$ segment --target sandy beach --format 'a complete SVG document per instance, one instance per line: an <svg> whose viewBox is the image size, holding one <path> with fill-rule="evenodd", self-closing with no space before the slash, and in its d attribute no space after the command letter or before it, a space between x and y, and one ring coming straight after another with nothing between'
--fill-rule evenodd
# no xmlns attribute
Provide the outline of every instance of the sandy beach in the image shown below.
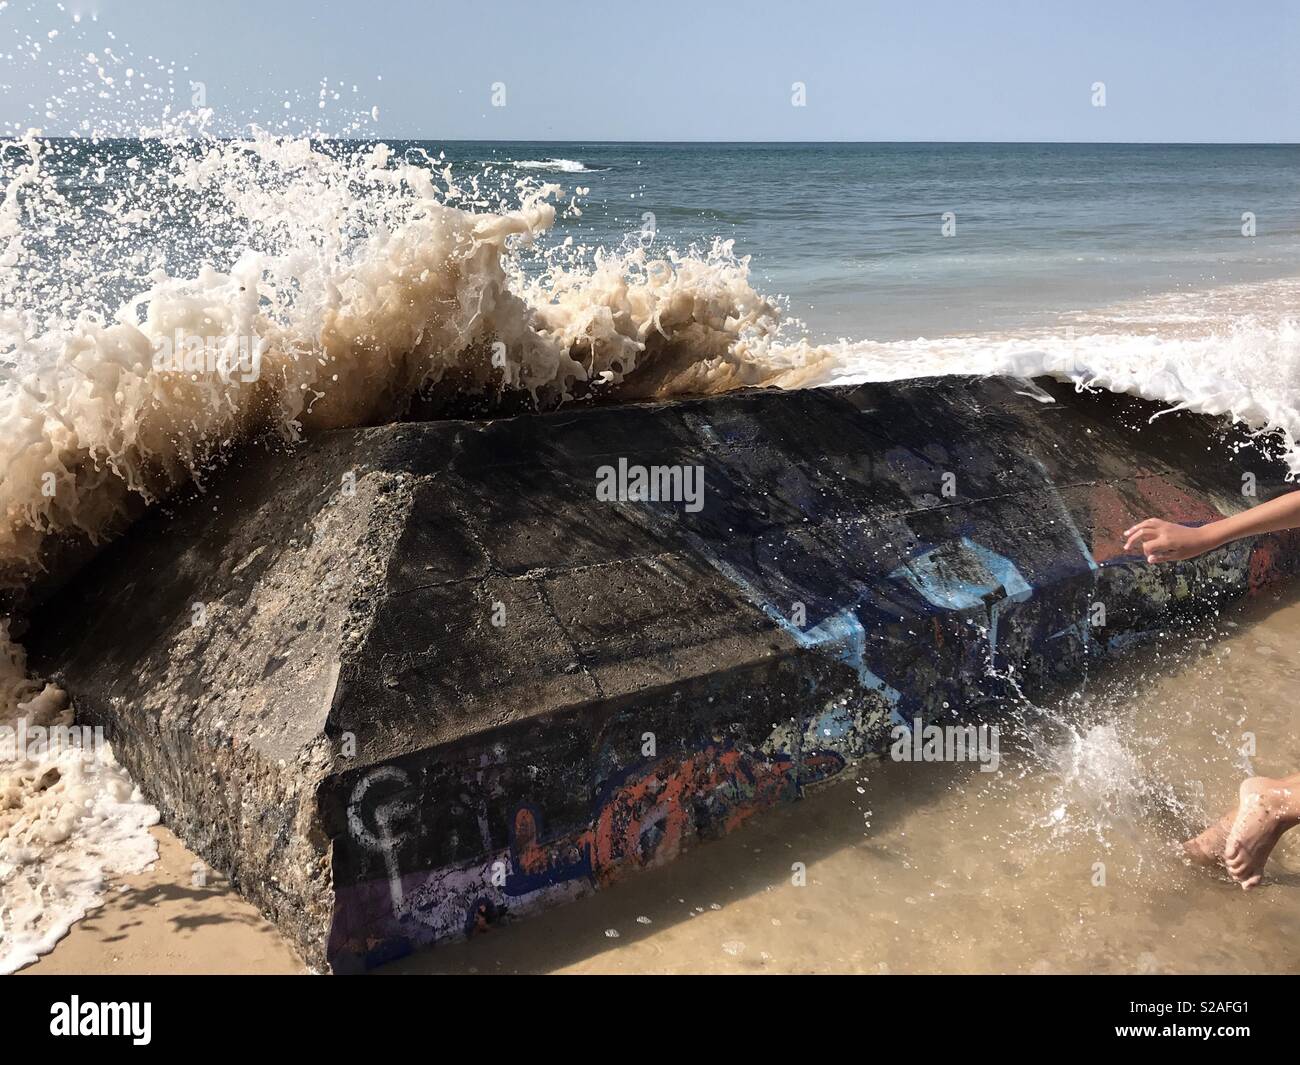
<svg viewBox="0 0 1300 1065"><path fill-rule="evenodd" d="M206 871L201 884L196 882L196 869L207 869L166 827L152 830L159 847L159 860L149 871L125 878L109 887L102 906L75 925L54 951L19 972L34 975L61 974L303 974L307 970L281 935L219 875Z"/></svg>

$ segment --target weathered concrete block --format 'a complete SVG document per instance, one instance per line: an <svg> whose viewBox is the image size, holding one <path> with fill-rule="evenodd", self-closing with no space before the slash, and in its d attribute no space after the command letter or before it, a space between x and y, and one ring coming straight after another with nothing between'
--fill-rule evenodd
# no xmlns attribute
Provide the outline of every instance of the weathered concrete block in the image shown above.
<svg viewBox="0 0 1300 1065"><path fill-rule="evenodd" d="M1047 692L1182 611L1213 610L1291 573L1298 552L1285 538L1238 543L1192 563L1156 568L1122 555L1121 530L1148 513L1197 522L1242 508L1241 472L1253 472L1264 495L1281 488L1284 469L1215 420L1178 413L1147 427L1153 405L1044 383L948 379L790 393L756 392L664 405L592 407L485 422L428 422L325 434L293 451L247 458L201 493L148 516L34 615L33 660L70 689L83 718L107 727L121 759L176 832L266 911L316 963L354 969L578 895L731 828L882 746L892 721L993 718L1008 704L1010 680L1029 694ZM628 464L703 467L704 503L598 500L598 468Z"/></svg>

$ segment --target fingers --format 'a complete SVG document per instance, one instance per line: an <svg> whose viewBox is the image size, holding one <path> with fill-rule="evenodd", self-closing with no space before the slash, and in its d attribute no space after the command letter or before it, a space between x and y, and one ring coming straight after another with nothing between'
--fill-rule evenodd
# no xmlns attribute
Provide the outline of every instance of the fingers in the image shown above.
<svg viewBox="0 0 1300 1065"><path fill-rule="evenodd" d="M1150 532L1145 530L1138 530L1126 538L1124 545L1124 549L1125 553L1133 553L1135 547L1141 544L1144 538L1150 536L1155 536L1154 532Z"/></svg>
<svg viewBox="0 0 1300 1065"><path fill-rule="evenodd" d="M1125 530L1124 554L1142 554L1148 563L1153 564L1176 561L1191 557L1195 552L1189 550L1185 540L1185 531L1182 526L1173 525L1160 519L1146 519Z"/></svg>
<svg viewBox="0 0 1300 1065"><path fill-rule="evenodd" d="M1132 553L1135 546L1140 545L1143 541L1158 535L1159 527L1156 519L1148 519L1131 527L1124 532L1125 542L1124 547L1125 553Z"/></svg>

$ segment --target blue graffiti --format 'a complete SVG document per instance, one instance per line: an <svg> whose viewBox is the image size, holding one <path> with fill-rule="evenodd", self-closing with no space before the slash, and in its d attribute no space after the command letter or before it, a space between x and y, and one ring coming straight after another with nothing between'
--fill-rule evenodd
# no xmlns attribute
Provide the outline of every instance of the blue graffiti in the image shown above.
<svg viewBox="0 0 1300 1065"><path fill-rule="evenodd" d="M951 550L936 548L924 552L890 574L892 579L905 581L934 607L952 611L973 609L989 603L988 641L991 657L997 654L999 623L1007 602L1022 602L1032 597L1032 587L1011 560L963 536L956 543L960 558L953 558Z"/></svg>
<svg viewBox="0 0 1300 1065"><path fill-rule="evenodd" d="M1003 598L1015 601L1024 601L1032 595L1032 588L1012 561L963 536L957 543L962 557L954 558L951 550L943 547L930 549L890 573L891 579L906 581L913 589L934 606L946 610L962 610L978 608L1000 592Z"/></svg>

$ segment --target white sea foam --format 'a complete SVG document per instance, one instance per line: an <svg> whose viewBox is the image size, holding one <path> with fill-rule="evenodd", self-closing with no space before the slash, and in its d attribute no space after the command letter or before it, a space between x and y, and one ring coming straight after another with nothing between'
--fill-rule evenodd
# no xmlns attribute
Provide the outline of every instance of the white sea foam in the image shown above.
<svg viewBox="0 0 1300 1065"><path fill-rule="evenodd" d="M303 142L262 136L243 142L212 142L166 179L183 188L222 194L220 222L236 214L245 230L265 237L259 250L244 250L225 269L205 265L191 278L154 274L110 317L85 313L50 323L46 307L21 309L0 325L0 352L16 366L0 394L0 559L32 564L45 534L76 530L94 537L113 523L126 489L152 499L199 472L216 449L255 432L274 431L292 439L303 431L386 420L399 415L415 394L439 389L478 393L527 392L538 405L562 402L586 388L612 388L661 363L668 390L760 381L744 364L745 343L774 331L778 309L749 286L746 263L721 241L704 255L596 254L591 264L568 264L557 256L539 279L527 280L511 253L553 224L555 186L525 187L517 209L478 212L451 205L464 195L448 174L394 159L382 144L347 157L331 157ZM258 375L159 372L155 355L178 335L201 337L211 346L260 350ZM12 181L0 212L0 236L19 276L30 266L19 216L43 205L43 143L33 136L25 141L27 181Z"/></svg>
<svg viewBox="0 0 1300 1065"><path fill-rule="evenodd" d="M513 161L510 165L521 169L546 171L561 173L579 173L598 172L607 168L590 167L581 161L563 158L552 158L544 160L525 160Z"/></svg>
<svg viewBox="0 0 1300 1065"><path fill-rule="evenodd" d="M1275 430L1285 442L1287 461L1294 476L1300 473L1300 279L1228 286L1203 292L1185 292L1134 301L1082 315L1056 329L893 342L845 341L833 345L774 344L789 369L774 368L776 384L802 387L949 374L1051 376L1087 387L1123 392L1166 403L1169 408L1230 417L1254 429Z"/></svg>
<svg viewBox="0 0 1300 1065"><path fill-rule="evenodd" d="M157 858L157 846L148 829L158 821L158 811L146 804L108 746L91 745L80 749L28 744L15 751L7 750L0 764L0 974L10 973L49 951L74 922L98 905L107 877L142 871ZM73 715L66 696L56 686L32 682L26 675L24 652L9 639L8 622L0 622L0 728L33 730L71 725Z"/></svg>

